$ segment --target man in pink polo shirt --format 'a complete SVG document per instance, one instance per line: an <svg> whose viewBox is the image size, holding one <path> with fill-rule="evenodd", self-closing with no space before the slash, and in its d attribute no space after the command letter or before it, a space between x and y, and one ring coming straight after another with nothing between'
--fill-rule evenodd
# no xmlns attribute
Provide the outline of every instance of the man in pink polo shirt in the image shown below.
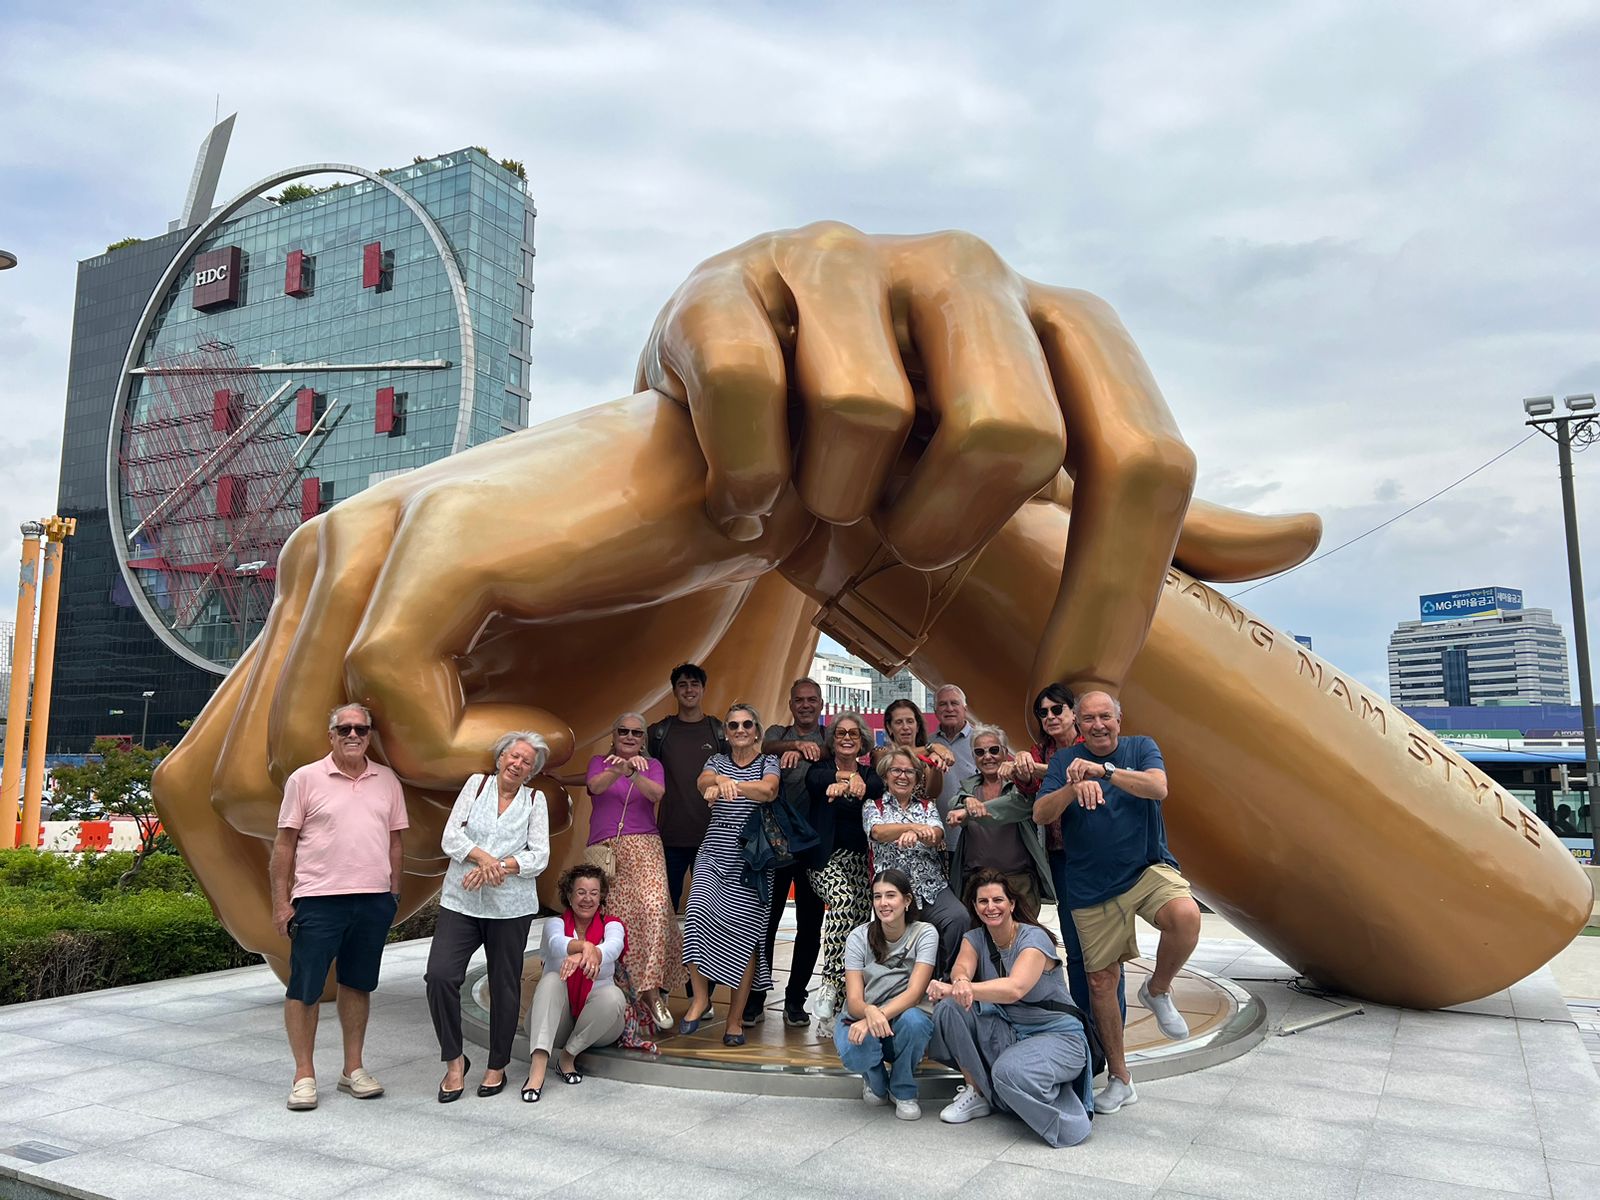
<svg viewBox="0 0 1600 1200"><path fill-rule="evenodd" d="M337 1088L361 1100L382 1096L384 1088L361 1064L371 993L377 984L382 951L397 908L402 876L402 832L409 824L402 790L395 772L366 758L373 720L362 705L344 705L329 715L330 755L294 771L286 781L270 869L275 924L290 940L290 971L284 1019L295 1062L295 1076L288 1103L289 1110L314 1110L318 1102L313 1060L320 999L330 967L337 963L337 1008L343 1035L344 1068Z"/></svg>

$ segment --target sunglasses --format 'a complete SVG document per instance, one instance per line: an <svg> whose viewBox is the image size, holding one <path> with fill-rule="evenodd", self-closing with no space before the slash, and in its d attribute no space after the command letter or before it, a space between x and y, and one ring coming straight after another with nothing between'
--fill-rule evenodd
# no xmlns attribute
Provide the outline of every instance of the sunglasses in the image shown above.
<svg viewBox="0 0 1600 1200"><path fill-rule="evenodd" d="M998 746L991 746L989 747L975 748L973 752L974 758L993 757L1001 757L1003 753L1002 748Z"/></svg>
<svg viewBox="0 0 1600 1200"><path fill-rule="evenodd" d="M1063 716L1069 709L1065 704L1054 704L1046 703L1040 705L1036 712L1036 716L1043 718L1048 716L1055 717Z"/></svg>
<svg viewBox="0 0 1600 1200"><path fill-rule="evenodd" d="M369 735L371 727L365 724L340 724L335 727L335 732L342 737L353 735L360 737L365 737Z"/></svg>
<svg viewBox="0 0 1600 1200"><path fill-rule="evenodd" d="M726 729L739 731L748 730L754 730L756 727L756 721L747 719L738 721L732 720L726 722Z"/></svg>
<svg viewBox="0 0 1600 1200"><path fill-rule="evenodd" d="M835 738L858 738L862 735L859 730L851 728L852 729L835 729Z"/></svg>
<svg viewBox="0 0 1600 1200"><path fill-rule="evenodd" d="M643 729L622 727L617 727L613 732L618 736L623 736L637 738L642 738L646 732Z"/></svg>

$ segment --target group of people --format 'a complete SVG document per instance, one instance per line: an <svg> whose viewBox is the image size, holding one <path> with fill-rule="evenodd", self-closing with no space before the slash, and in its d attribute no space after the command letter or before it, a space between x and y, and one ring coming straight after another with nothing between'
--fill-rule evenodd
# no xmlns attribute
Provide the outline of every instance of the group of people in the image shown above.
<svg viewBox="0 0 1600 1200"><path fill-rule="evenodd" d="M822 691L813 679L797 679L789 691L790 723L764 728L754 707L735 703L720 719L703 711L706 671L689 662L671 672L676 712L651 726L638 712L617 716L608 750L587 763L591 813L586 858L560 877L561 914L544 920L539 946L544 968L526 1016L531 1058L521 1099L539 1102L553 1055L563 1084L582 1082L578 1056L589 1047L696 1030L714 1015L715 988L727 990L723 1043L744 1045L747 1027L767 1018L775 936L792 891L796 930L781 1019L832 1039L845 1068L863 1077L863 1100L920 1117L914 1071L925 1056L958 1068L966 1082L939 1117L954 1124L1009 1110L1055 1147L1087 1137L1091 1119L1138 1100L1125 1057L1123 964L1138 956L1135 915L1160 930L1159 954L1139 997L1167 1038L1188 1036L1170 989L1199 938L1199 910L1168 849L1160 808L1168 787L1160 751L1149 737L1122 737L1116 698L1050 685L1034 701L1035 744L1014 753L1002 729L970 722L962 689L948 684L937 692L933 733L912 701L894 701L883 716L888 743L876 751L865 718L847 710L822 723ZM322 989L335 968L345 1061L338 1087L362 1099L383 1094L360 1060L367 1005L398 896L405 809L397 778L367 756L373 719L360 704L330 715L330 755L293 773L286 784L271 872L275 921L292 938L286 1022L297 1066L289 1108L317 1106L311 1053ZM549 863L549 814L528 782L542 771L550 749L536 732L509 732L493 746L494 770L464 783L440 839L448 864L427 971L427 996L445 1067L438 1101L459 1100L472 1067L462 1046L460 993L469 959L482 947L488 963L490 1050L477 1095L503 1091L519 1015L524 950L539 904L535 881ZM1058 904L1062 939L1039 923L1040 904ZM667 999L687 988L688 1007L675 1023ZM1090 1089L1100 1053L1109 1077L1098 1095Z"/></svg>

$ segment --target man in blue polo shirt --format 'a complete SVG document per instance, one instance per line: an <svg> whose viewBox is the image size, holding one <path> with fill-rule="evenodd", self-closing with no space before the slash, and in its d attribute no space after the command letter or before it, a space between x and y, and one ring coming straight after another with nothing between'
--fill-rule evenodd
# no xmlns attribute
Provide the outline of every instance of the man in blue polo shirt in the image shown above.
<svg viewBox="0 0 1600 1200"><path fill-rule="evenodd" d="M1189 1029L1170 996L1173 979L1195 949L1200 931L1200 912L1167 844L1160 803L1167 796L1167 778L1159 749L1149 736L1120 737L1121 704L1103 691L1082 695L1075 715L1083 742L1054 754L1034 807L1034 820L1045 823L1060 815L1065 849L1067 895L1060 898L1079 934L1096 1023L1107 1059L1110 1081L1095 1099L1096 1113L1110 1113L1138 1100L1126 1061L1116 990L1123 963L1139 957L1134 918L1138 915L1161 931L1155 969L1138 995L1168 1039L1186 1038Z"/></svg>

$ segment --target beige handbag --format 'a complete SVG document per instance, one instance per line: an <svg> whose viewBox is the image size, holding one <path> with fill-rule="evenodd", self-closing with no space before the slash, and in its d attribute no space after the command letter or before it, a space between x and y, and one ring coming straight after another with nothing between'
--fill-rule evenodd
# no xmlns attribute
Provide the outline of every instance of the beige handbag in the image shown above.
<svg viewBox="0 0 1600 1200"><path fill-rule="evenodd" d="M613 841L621 836L627 809L633 790L633 781L631 776L614 839L608 839L586 846L584 861L600 868L609 879L614 880L616 876L616 856Z"/></svg>

